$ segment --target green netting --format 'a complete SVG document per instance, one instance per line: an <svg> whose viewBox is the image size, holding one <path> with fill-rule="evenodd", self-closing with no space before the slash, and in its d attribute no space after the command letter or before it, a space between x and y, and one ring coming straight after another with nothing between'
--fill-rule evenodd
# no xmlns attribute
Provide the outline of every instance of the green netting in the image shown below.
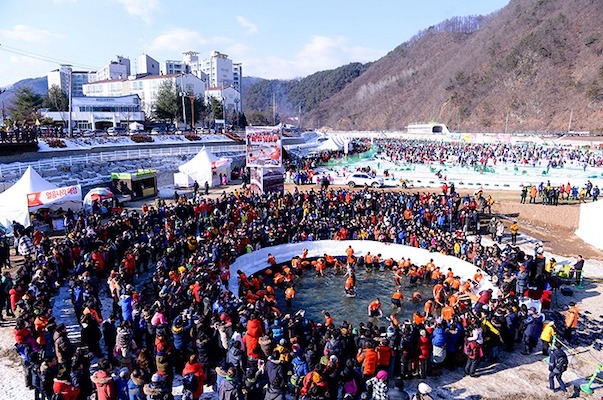
<svg viewBox="0 0 603 400"><path fill-rule="evenodd" d="M352 155L345 157L335 159L331 159L327 162L322 164L328 167L336 167L349 166L360 161L370 159L374 159L375 155L379 152L374 148L365 152Z"/></svg>

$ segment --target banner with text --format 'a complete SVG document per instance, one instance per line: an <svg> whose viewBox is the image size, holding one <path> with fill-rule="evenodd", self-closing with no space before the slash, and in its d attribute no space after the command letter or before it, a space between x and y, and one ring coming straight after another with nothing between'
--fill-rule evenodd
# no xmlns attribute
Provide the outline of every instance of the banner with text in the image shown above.
<svg viewBox="0 0 603 400"><path fill-rule="evenodd" d="M70 202L77 203L82 203L82 193L80 184L79 185L71 186L30 193L27 195L28 205L29 208L40 207L47 207L52 204L57 204Z"/></svg>
<svg viewBox="0 0 603 400"><path fill-rule="evenodd" d="M269 168L282 166L282 141L280 127L265 126L261 127L255 126L248 126L246 129L246 163L247 167L260 167Z"/></svg>

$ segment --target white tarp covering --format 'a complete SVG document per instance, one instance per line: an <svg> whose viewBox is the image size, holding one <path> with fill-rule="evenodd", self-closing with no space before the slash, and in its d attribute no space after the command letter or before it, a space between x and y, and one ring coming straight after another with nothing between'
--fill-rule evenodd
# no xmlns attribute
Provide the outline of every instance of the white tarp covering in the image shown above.
<svg viewBox="0 0 603 400"><path fill-rule="evenodd" d="M603 201L596 201L598 202L593 202L581 204L580 209L579 224L575 234L587 243L599 249L603 249L603 236L601 228L603 225Z"/></svg>
<svg viewBox="0 0 603 400"><path fill-rule="evenodd" d="M16 221L27 227L30 224L27 194L57 188L53 183L47 181L43 178L30 166L16 183L8 189L0 194L0 223L8 232L12 232L12 222Z"/></svg>
<svg viewBox="0 0 603 400"><path fill-rule="evenodd" d="M319 146L315 148L315 151L340 151L344 149L345 142L343 142L343 138L340 140L333 137L329 137L327 140L322 142Z"/></svg>
<svg viewBox="0 0 603 400"><path fill-rule="evenodd" d="M182 175L176 176L178 173L174 174L174 180L182 183L187 182L193 185L195 180L202 189L207 181L210 187L221 186L220 174L225 175L230 179L230 174L231 160L223 158L218 158L204 147L200 151L196 156L178 168L180 173L188 175L189 179L185 179Z"/></svg>

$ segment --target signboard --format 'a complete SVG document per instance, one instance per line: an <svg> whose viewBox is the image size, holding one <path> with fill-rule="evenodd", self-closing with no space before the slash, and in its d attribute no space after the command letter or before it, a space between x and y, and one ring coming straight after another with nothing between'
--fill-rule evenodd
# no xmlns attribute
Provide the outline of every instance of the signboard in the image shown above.
<svg viewBox="0 0 603 400"><path fill-rule="evenodd" d="M250 188L251 192L257 195L274 192L283 193L284 189L284 168L268 168L252 167L250 170Z"/></svg>
<svg viewBox="0 0 603 400"><path fill-rule="evenodd" d="M82 194L80 185L74 185L76 186L71 186L30 193L27 195L28 205L29 208L40 207L44 207L54 203L78 202L82 203Z"/></svg>
<svg viewBox="0 0 603 400"><path fill-rule="evenodd" d="M267 127L248 126L246 129L246 163L247 167L260 167L269 168L282 166L282 144L280 128L271 126Z"/></svg>

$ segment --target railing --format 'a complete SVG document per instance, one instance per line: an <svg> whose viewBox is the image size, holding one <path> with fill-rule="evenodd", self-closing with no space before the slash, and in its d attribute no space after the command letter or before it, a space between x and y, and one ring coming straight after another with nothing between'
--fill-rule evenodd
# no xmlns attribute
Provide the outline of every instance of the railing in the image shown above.
<svg viewBox="0 0 603 400"><path fill-rule="evenodd" d="M15 175L20 176L31 165L35 170L41 171L67 165L71 166L79 164L98 163L102 163L147 158L171 157L194 154L198 153L201 147L206 146L213 154L228 153L243 153L245 150L245 146L240 144L224 145L208 145L207 143L203 145L182 147L146 148L124 150L120 150L92 153L87 153L83 155L69 155L48 159L29 162L17 162L9 164L0 164L0 177L4 177L8 175Z"/></svg>

